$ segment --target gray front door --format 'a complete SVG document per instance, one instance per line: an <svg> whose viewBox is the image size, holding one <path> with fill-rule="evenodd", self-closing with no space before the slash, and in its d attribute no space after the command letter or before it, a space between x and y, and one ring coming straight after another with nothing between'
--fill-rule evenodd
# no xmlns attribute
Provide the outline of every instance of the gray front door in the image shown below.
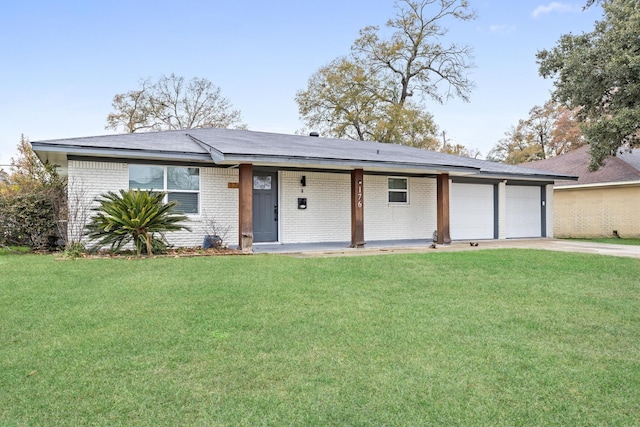
<svg viewBox="0 0 640 427"><path fill-rule="evenodd" d="M254 242L276 242L278 239L278 213L277 180L277 173L273 172L263 172L254 170L253 175L253 226Z"/></svg>

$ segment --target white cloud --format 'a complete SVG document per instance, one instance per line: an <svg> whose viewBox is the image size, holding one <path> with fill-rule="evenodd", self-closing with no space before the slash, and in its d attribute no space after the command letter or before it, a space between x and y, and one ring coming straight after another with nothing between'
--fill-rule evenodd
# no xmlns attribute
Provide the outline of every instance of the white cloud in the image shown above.
<svg viewBox="0 0 640 427"><path fill-rule="evenodd" d="M516 31L516 25L502 25L494 24L489 26L489 33L496 34L510 34Z"/></svg>
<svg viewBox="0 0 640 427"><path fill-rule="evenodd" d="M553 12L562 13L573 12L577 12L581 10L581 8L579 5L556 2L552 2L547 5L541 5L536 8L532 13L533 18L537 18L544 14L548 14Z"/></svg>

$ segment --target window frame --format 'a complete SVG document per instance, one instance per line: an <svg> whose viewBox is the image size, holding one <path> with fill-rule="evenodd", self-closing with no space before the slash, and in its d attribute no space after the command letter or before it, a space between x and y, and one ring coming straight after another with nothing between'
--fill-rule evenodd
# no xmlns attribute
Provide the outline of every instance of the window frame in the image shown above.
<svg viewBox="0 0 640 427"><path fill-rule="evenodd" d="M140 163L130 163L128 166L128 182L129 189L135 189L131 187L131 166L144 167L158 167L163 169L163 188L158 188L144 189L142 190L159 191L165 193L163 200L165 204L169 202L169 194L173 193L174 194L197 194L196 212L187 212L181 211L178 206L176 212L184 215L191 216L199 216L201 213L201 168L196 166L164 165ZM179 168L194 169L198 170L198 190L192 190L170 189L168 187L168 168Z"/></svg>
<svg viewBox="0 0 640 427"><path fill-rule="evenodd" d="M409 205L409 177L399 176L387 176L387 201L389 205ZM400 180L404 180L406 184L406 189L399 189L391 188L391 179ZM405 201L391 201L391 193L400 194L405 194Z"/></svg>

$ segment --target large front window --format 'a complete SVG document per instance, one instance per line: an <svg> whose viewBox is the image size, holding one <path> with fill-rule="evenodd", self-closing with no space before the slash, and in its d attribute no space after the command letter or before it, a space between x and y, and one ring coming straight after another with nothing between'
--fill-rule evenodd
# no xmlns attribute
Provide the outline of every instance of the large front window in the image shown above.
<svg viewBox="0 0 640 427"><path fill-rule="evenodd" d="M167 192L166 201L177 201L178 205L176 211L188 214L195 214L199 213L199 199L200 181L199 168L189 167L169 166L136 165L132 164L129 167L129 188L134 189L157 190Z"/></svg>

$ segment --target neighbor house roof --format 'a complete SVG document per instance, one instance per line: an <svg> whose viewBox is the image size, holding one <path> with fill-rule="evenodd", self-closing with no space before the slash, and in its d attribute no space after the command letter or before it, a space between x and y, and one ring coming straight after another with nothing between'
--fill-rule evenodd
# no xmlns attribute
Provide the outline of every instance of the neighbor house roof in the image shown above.
<svg viewBox="0 0 640 427"><path fill-rule="evenodd" d="M596 171L589 171L590 155L588 146L584 146L561 155L544 160L535 161L522 165L534 169L551 173L574 175L578 177L578 181L560 181L556 183L557 186L594 184L624 182L636 181L640 180L640 153L637 151L632 152L624 151L616 156L609 156L605 161L604 165Z"/></svg>
<svg viewBox="0 0 640 427"><path fill-rule="evenodd" d="M367 171L419 173L449 173L453 175L479 175L487 177L541 180L572 179L569 175L544 172L538 170L451 155L394 144L281 134L230 129L203 128L169 131L97 136L32 142L33 148L42 160L65 166L69 157L95 157L214 163L221 166L231 166L243 163L251 163L257 166L271 166L300 168L343 169L362 168Z"/></svg>

